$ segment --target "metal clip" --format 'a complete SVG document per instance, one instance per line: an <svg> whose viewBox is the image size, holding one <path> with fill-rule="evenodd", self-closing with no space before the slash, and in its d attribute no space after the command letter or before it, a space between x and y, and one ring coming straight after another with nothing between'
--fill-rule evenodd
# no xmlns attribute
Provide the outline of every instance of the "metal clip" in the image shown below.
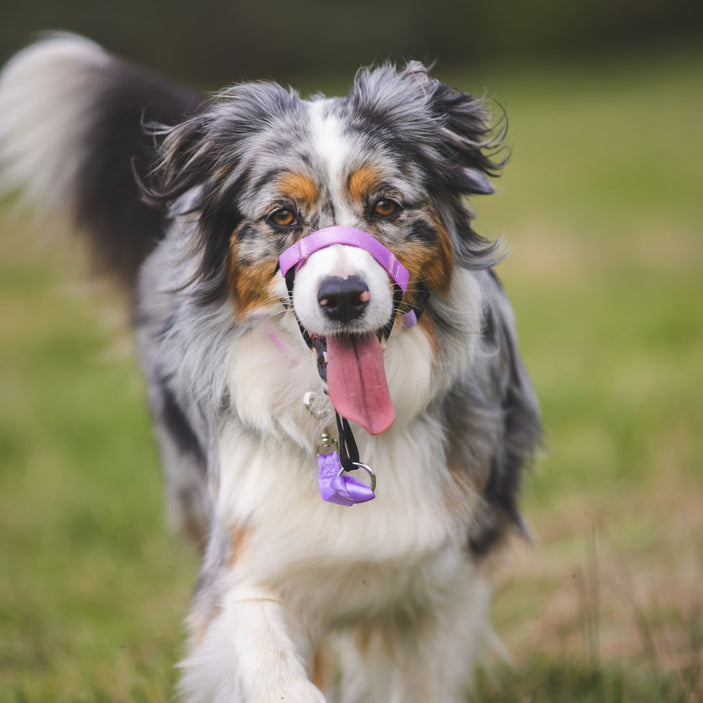
<svg viewBox="0 0 703 703"><path fill-rule="evenodd" d="M337 440L331 437L325 429L321 435L320 442L317 446L316 450L318 454L324 455L328 455L335 451L338 451L338 444Z"/></svg>
<svg viewBox="0 0 703 703"><path fill-rule="evenodd" d="M370 487L372 491L375 491L376 485L376 477L375 473L367 464L360 462L352 462L355 466L362 469L366 472L370 479L371 483ZM345 473L345 469L343 467L337 475L340 476Z"/></svg>
<svg viewBox="0 0 703 703"><path fill-rule="evenodd" d="M329 455L334 451L338 451L338 441L330 436L328 429L324 428L321 433L320 440L317 446L317 453L323 455ZM327 412L323 411L316 411L313 406L315 399L315 393L310 391L304 394L303 399L303 403L305 408L315 420L322 421Z"/></svg>
<svg viewBox="0 0 703 703"><path fill-rule="evenodd" d="M317 411L313 408L313 404L315 399L315 392L309 391L304 394L303 399L303 404L305 408L316 420L321 420L323 413Z"/></svg>

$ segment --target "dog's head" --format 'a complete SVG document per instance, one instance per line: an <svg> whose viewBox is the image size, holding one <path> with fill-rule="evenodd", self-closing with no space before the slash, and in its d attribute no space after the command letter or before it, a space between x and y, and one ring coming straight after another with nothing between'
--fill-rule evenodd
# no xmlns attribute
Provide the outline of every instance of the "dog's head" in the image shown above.
<svg viewBox="0 0 703 703"><path fill-rule="evenodd" d="M381 344L404 313L421 314L427 299L448 292L455 266L482 267L492 263L495 249L471 229L471 215L462 202L462 195L492 193L489 177L497 174L502 164L497 157L499 142L480 101L432 79L422 65L413 62L400 72L389 66L360 72L347 97L305 100L273 83L242 84L221 93L195 117L167 131L161 145L152 196L170 203L175 211L187 211L197 216L198 289L204 303L230 296L239 319L292 306L305 336L326 354L327 380L333 402L339 413L356 420L373 433L383 432L393 419L383 373ZM400 262L410 275L406 293L400 298L390 274L366 248L339 242L313 252L286 283L279 269L280 254L310 233L334 226L344 226L367 232Z"/></svg>

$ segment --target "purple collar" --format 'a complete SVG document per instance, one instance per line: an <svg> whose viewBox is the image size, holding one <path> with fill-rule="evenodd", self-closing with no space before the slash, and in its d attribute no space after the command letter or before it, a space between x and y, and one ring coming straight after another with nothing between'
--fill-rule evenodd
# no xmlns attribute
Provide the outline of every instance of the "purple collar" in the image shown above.
<svg viewBox="0 0 703 703"><path fill-rule="evenodd" d="M313 253L329 246L340 244L357 247L366 250L385 269L393 281L405 295L409 279L409 272L398 260L394 254L369 233L352 227L340 226L332 226L314 232L304 237L288 248L280 255L279 262L281 272L284 277L292 268L296 273ZM402 314L404 328L413 327L417 322L417 316L414 310Z"/></svg>

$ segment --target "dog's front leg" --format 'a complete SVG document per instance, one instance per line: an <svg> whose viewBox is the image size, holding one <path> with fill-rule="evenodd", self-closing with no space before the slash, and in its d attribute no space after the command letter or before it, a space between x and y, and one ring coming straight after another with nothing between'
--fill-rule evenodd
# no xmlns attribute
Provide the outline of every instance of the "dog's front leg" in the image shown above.
<svg viewBox="0 0 703 703"><path fill-rule="evenodd" d="M475 662L488 636L487 612L490 599L490 587L482 578L476 577L468 562L444 588L436 592L436 599L427 602L427 607L416 612L406 611L401 618L390 617L361 625L355 630L350 628L333 640L342 669L339 701L344 703L462 703L467 700Z"/></svg>
<svg viewBox="0 0 703 703"><path fill-rule="evenodd" d="M198 641L192 641L188 658L183 663L184 675L181 682L182 693L187 703L270 703L281 701L288 703L324 703L325 699L320 690L311 683L308 677L311 654L311 636L305 623L292 617L275 593L258 589L237 589L229 592L217 614L205 625Z"/></svg>

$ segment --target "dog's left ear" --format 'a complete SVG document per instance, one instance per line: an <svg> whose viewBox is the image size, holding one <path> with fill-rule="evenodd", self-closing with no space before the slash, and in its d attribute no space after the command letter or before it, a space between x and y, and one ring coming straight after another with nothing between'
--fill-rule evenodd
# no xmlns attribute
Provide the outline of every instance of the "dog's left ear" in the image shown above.
<svg viewBox="0 0 703 703"><path fill-rule="evenodd" d="M492 121L492 116L485 106L488 101L457 90L431 77L427 68L419 62L413 61L407 65L402 75L415 81L418 87L425 93L432 116L439 128L439 140L435 147L440 151L441 161L437 164L451 187L464 194L490 194L495 191L488 177L498 177L507 160L506 151L502 145L507 129L507 120L501 107L499 119L495 125Z"/></svg>

